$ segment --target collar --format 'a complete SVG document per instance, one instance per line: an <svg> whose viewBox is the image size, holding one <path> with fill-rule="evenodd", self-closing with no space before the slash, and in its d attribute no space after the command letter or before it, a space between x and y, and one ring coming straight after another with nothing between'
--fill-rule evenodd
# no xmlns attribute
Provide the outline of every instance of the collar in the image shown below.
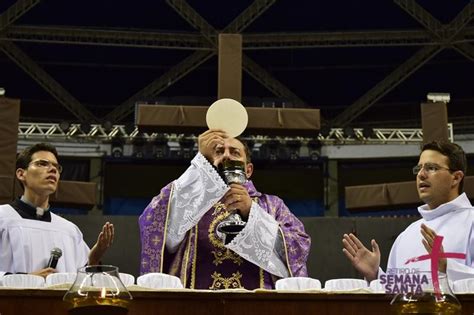
<svg viewBox="0 0 474 315"><path fill-rule="evenodd" d="M46 211L43 216L37 216L36 207L33 206L23 201L19 198L17 198L9 204L23 219L37 220L40 221L51 222L51 215L50 211Z"/></svg>
<svg viewBox="0 0 474 315"><path fill-rule="evenodd" d="M27 199L25 195L22 195L20 199L22 202L30 206L36 210L36 214L37 218L41 218L49 209L50 208L49 203L47 207L48 208L44 208L38 207L36 206Z"/></svg>
<svg viewBox="0 0 474 315"><path fill-rule="evenodd" d="M468 208L472 208L471 204L465 193L462 193L461 195L449 202L443 204L434 209L430 210L426 204L417 208L420 214L425 220L429 221L446 214L452 212L459 210Z"/></svg>

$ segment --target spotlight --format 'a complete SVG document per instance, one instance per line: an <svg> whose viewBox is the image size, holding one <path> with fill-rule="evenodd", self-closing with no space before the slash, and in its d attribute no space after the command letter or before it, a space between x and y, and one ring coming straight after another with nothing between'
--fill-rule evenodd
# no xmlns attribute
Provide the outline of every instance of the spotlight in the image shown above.
<svg viewBox="0 0 474 315"><path fill-rule="evenodd" d="M375 137L375 132L373 128L369 127L364 127L362 131L363 136L368 139L371 138Z"/></svg>
<svg viewBox="0 0 474 315"><path fill-rule="evenodd" d="M320 141L316 139L310 139L307 144L308 149L309 153L309 156L312 161L318 161L320 157L320 151L321 145L322 145Z"/></svg>
<svg viewBox="0 0 474 315"><path fill-rule="evenodd" d="M297 140L288 140L286 143L287 146L290 152L290 159L292 160L296 160L299 158L300 154L299 152L301 147L301 141Z"/></svg>
<svg viewBox="0 0 474 315"><path fill-rule="evenodd" d="M450 93L435 93L431 92L427 94L427 100L434 103L434 102L438 102L449 103L450 101Z"/></svg>
<svg viewBox="0 0 474 315"><path fill-rule="evenodd" d="M139 158L139 159L144 158L145 154L144 150L145 148L146 140L143 134L142 133L138 133L132 140L133 150L132 157Z"/></svg>
<svg viewBox="0 0 474 315"><path fill-rule="evenodd" d="M108 121L105 121L101 124L104 131L104 132L108 134L109 133L113 130L113 126L112 122L107 120Z"/></svg>
<svg viewBox="0 0 474 315"><path fill-rule="evenodd" d="M167 136L163 134L160 134L156 136L157 137L153 140L154 150L154 156L157 158L163 158L168 156L170 150L168 144L168 140Z"/></svg>
<svg viewBox="0 0 474 315"><path fill-rule="evenodd" d="M268 152L266 154L269 159L269 160L273 161L277 160L279 156L278 153L280 146L280 141L276 139L271 139L265 143L265 146Z"/></svg>
<svg viewBox="0 0 474 315"><path fill-rule="evenodd" d="M111 156L115 158L119 158L123 157L123 146L125 142L124 139L118 136L115 136L111 141Z"/></svg>
<svg viewBox="0 0 474 315"><path fill-rule="evenodd" d="M135 125L132 123L126 123L124 129L127 136L131 136L130 135L135 129Z"/></svg>
<svg viewBox="0 0 474 315"><path fill-rule="evenodd" d="M181 137L183 138L180 138L179 143L181 150L183 158L188 159L190 159L192 155L195 143L195 142L193 139L185 137Z"/></svg>
<svg viewBox="0 0 474 315"><path fill-rule="evenodd" d="M90 123L84 122L80 124L80 128L83 133L87 135L92 129L92 127Z"/></svg>
<svg viewBox="0 0 474 315"><path fill-rule="evenodd" d="M355 132L353 128L351 127L344 127L343 131L346 137L350 138L354 138L355 136Z"/></svg>
<svg viewBox="0 0 474 315"><path fill-rule="evenodd" d="M65 133L67 133L69 130L71 126L70 122L66 121L61 121L59 125L60 129Z"/></svg>

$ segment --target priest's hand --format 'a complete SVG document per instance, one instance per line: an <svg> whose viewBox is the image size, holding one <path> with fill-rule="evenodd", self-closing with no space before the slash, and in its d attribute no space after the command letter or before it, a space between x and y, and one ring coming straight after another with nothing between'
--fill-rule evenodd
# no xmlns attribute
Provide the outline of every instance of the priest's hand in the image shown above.
<svg viewBox="0 0 474 315"><path fill-rule="evenodd" d="M203 133L198 136L198 148L200 153L213 165L213 162L215 151L217 145L224 145L224 139L228 137L226 133L222 130L218 129L210 129Z"/></svg>
<svg viewBox="0 0 474 315"><path fill-rule="evenodd" d="M244 220L247 220L250 210L252 204L252 200L249 195L245 187L239 184L234 183L230 185L230 190L224 195L223 200L224 204L226 208L234 211L238 211Z"/></svg>
<svg viewBox="0 0 474 315"><path fill-rule="evenodd" d="M437 235L435 231L424 224L421 224L421 233L423 237L422 241L423 245L428 252L430 254L431 254L434 241L434 240ZM447 267L447 259L445 258L439 258L438 263L438 270L439 272L446 273ZM444 253L443 245L442 247L441 245L440 252L440 253Z"/></svg>
<svg viewBox="0 0 474 315"><path fill-rule="evenodd" d="M372 247L372 251L366 248L358 238L351 233L349 234L344 234L342 242L343 244L343 251L346 256L351 262L354 267L367 279L365 280L371 281L377 278L378 271L380 264L380 258L381 254L377 243L373 239L371 242Z"/></svg>
<svg viewBox="0 0 474 315"><path fill-rule="evenodd" d="M95 265L99 264L102 257L105 253L108 248L112 245L114 237L114 227L112 223L106 222L102 228L102 230L99 234L97 241L91 250L89 254L89 265Z"/></svg>
<svg viewBox="0 0 474 315"><path fill-rule="evenodd" d="M37 271L31 272L28 274L40 276L45 278L50 274L54 273L57 271L53 268L49 267Z"/></svg>

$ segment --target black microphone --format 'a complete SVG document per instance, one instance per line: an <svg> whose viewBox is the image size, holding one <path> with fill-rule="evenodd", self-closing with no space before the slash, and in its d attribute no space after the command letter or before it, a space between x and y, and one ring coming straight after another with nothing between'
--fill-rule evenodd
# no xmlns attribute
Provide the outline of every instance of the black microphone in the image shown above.
<svg viewBox="0 0 474 315"><path fill-rule="evenodd" d="M62 250L56 247L51 250L51 254L47 267L56 268L59 259L62 255Z"/></svg>

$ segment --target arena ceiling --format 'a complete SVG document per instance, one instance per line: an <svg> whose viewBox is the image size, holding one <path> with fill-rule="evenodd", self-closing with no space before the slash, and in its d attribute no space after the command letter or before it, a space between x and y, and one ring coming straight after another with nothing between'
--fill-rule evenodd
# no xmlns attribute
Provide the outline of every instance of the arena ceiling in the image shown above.
<svg viewBox="0 0 474 315"><path fill-rule="evenodd" d="M2 0L0 6L0 86L6 90L6 96L22 100L21 121L75 121L123 123L133 121L134 104L138 101L186 105L209 105L217 98L217 68L216 35L222 32L243 34L243 65L242 102L247 106L274 106L319 108L325 123L333 127L354 126L421 127L420 105L428 92L446 92L451 94L448 112L456 132L470 131L474 114L474 91L472 78L474 71L474 2L463 0L446 1L418 0L317 1L263 0L196 1L172 0L162 1L18 0Z"/></svg>

